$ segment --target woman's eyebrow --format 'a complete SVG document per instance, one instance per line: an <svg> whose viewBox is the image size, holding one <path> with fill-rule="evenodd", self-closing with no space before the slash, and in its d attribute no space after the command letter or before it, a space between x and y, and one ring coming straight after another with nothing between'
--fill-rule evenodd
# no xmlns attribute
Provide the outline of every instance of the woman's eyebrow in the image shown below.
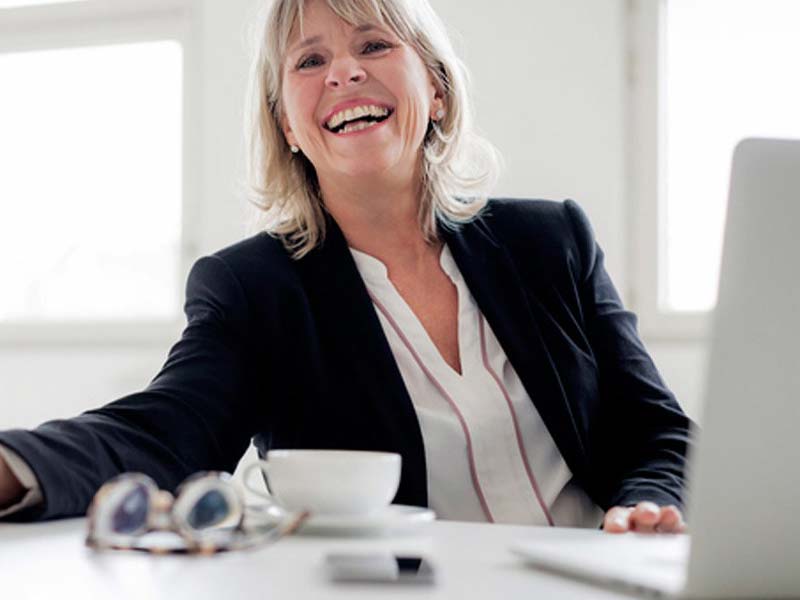
<svg viewBox="0 0 800 600"><path fill-rule="evenodd" d="M390 33L386 28L372 24L365 24L354 28L354 33L359 33L375 31L390 36L395 34Z"/></svg>
<svg viewBox="0 0 800 600"><path fill-rule="evenodd" d="M322 40L322 35L317 35L306 39L300 42L291 48L287 53L293 53L298 50L315 44Z"/></svg>
<svg viewBox="0 0 800 600"><path fill-rule="evenodd" d="M378 30L381 29L375 26L376 25L368 24L364 24L354 28L354 32L359 33L366 32L374 30Z"/></svg>

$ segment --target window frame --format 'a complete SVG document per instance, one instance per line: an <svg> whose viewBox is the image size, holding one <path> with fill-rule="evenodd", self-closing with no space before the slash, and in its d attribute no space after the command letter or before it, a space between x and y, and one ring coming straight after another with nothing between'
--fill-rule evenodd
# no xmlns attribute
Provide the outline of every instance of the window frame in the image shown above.
<svg viewBox="0 0 800 600"><path fill-rule="evenodd" d="M665 19L668 0L627 0L627 83L626 88L628 100L627 169L628 174L627 203L631 211L630 216L632 248L628 266L631 273L630 306L639 315L640 329L643 336L651 340L680 341L705 340L709 334L712 311L668 311L659 306L659 291L663 288L665 273L663 268L665 251L664 208L665 193L663 166L665 121L663 108L665 103L664 52L666 41Z"/></svg>
<svg viewBox="0 0 800 600"><path fill-rule="evenodd" d="M200 43L198 37L200 19L198 2L191 0L83 0L79 2L0 8L0 53L166 40L177 41L182 47L183 61L182 172L181 222L178 277L184 278L197 254L202 215L200 202L188 200L200 198L199 181L195 174L201 172L202 140L199 124L201 117ZM174 340L183 324L179 306L175 319L108 320L20 321L0 323L0 345L58 345L62 344L115 345L162 343L167 340Z"/></svg>

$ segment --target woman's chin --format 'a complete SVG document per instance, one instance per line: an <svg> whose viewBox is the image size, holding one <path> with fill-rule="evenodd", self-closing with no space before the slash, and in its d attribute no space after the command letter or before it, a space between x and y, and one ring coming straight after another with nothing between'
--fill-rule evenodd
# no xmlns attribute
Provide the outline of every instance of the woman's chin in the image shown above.
<svg viewBox="0 0 800 600"><path fill-rule="evenodd" d="M340 157L330 166L332 167L331 174L336 177L340 177L370 179L379 178L387 176L393 171L393 162L389 160L382 160L373 153L359 156L345 157Z"/></svg>

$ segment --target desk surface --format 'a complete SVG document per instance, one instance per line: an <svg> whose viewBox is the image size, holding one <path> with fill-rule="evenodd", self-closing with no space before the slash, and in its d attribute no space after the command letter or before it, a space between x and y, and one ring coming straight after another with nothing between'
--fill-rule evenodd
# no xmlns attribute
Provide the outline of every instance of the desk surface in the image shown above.
<svg viewBox="0 0 800 600"><path fill-rule="evenodd" d="M132 552L94 552L83 546L84 518L37 524L0 524L0 595L5 598L85 599L89 598L195 600L203 599L226 600L242 597L258 598L327 599L390 598L512 600L517 598L578 599L631 598L628 594L600 588L530 568L508 550L517 540L547 537L575 539L611 535L595 530L559 529L437 521L412 535L377 538L341 538L295 536L281 540L275 545L251 551L222 554L212 557L154 556ZM427 555L437 566L437 583L431 586L379 584L333 584L326 579L322 559L327 552L379 550Z"/></svg>

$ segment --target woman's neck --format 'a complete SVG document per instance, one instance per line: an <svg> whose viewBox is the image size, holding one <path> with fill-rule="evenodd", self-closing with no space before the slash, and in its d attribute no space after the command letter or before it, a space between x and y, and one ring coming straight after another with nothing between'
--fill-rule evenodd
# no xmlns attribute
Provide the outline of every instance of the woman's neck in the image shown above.
<svg viewBox="0 0 800 600"><path fill-rule="evenodd" d="M418 211L421 193L419 185L408 179L395 183L365 177L330 180L320 179L320 185L326 208L340 227L350 247L368 254L382 261L389 269L396 268L417 270L433 255L437 256L441 244L431 245L425 241L418 219Z"/></svg>

